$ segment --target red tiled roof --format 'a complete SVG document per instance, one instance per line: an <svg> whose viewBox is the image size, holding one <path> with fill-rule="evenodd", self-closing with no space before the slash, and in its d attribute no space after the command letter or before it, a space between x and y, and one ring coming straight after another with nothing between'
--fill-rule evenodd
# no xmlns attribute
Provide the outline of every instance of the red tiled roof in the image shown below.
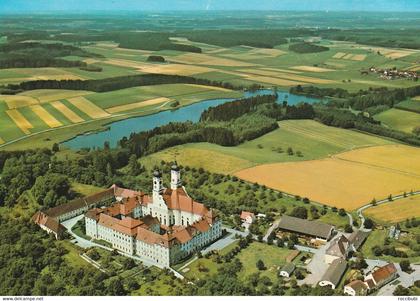
<svg viewBox="0 0 420 301"><path fill-rule="evenodd" d="M32 218L33 222L34 222L39 225L42 225L51 230L55 233L58 234L59 232L64 230L64 227L55 219L51 217L40 211L39 210Z"/></svg>
<svg viewBox="0 0 420 301"><path fill-rule="evenodd" d="M165 189L163 194L163 198L165 201L169 209L173 209L192 213L198 215L205 216L209 210L202 204L197 202L190 198L182 187L173 190L169 188Z"/></svg>
<svg viewBox="0 0 420 301"><path fill-rule="evenodd" d="M249 217L254 218L255 218L255 217L254 213L246 211L242 211L240 217L243 221L244 220Z"/></svg>
<svg viewBox="0 0 420 301"><path fill-rule="evenodd" d="M135 197L144 195L144 193L139 191L130 190L130 189L121 188L114 184L114 185L111 186L111 190L112 188L114 192L114 195L119 197L126 198L135 198Z"/></svg>
<svg viewBox="0 0 420 301"><path fill-rule="evenodd" d="M174 238L175 237L172 237L167 234L162 235L141 227L137 227L137 234L136 239L145 242L149 244L157 244L161 245L165 247L168 247L175 243Z"/></svg>
<svg viewBox="0 0 420 301"><path fill-rule="evenodd" d="M104 212L104 209L94 208L90 210L85 213L85 217L89 217L88 218L96 220L98 223L99 219L99 215Z"/></svg>
<svg viewBox="0 0 420 301"><path fill-rule="evenodd" d="M142 223L142 221L128 217L124 218L121 220L111 216L101 213L99 217L99 224L106 227L110 228L118 232L128 235L132 236L136 234L137 230L136 230Z"/></svg>
<svg viewBox="0 0 420 301"><path fill-rule="evenodd" d="M378 269L372 273L373 278L377 284L378 283L382 282L392 277L396 272L397 274L397 270L394 264L392 263L390 263Z"/></svg>

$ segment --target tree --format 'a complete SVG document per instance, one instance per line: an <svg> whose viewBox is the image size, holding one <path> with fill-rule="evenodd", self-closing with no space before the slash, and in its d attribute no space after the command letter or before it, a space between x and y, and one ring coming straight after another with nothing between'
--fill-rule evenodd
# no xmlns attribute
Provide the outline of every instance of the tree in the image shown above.
<svg viewBox="0 0 420 301"><path fill-rule="evenodd" d="M132 277L130 277L129 279L128 277L127 283L127 287L129 291L132 291L137 290L141 287L140 286L136 280Z"/></svg>
<svg viewBox="0 0 420 301"><path fill-rule="evenodd" d="M87 252L87 254L91 259L96 261L100 259L100 255L96 249L91 249L91 250Z"/></svg>
<svg viewBox="0 0 420 301"><path fill-rule="evenodd" d="M295 153L294 152L292 148L290 147L288 147L287 150L288 155L291 156Z"/></svg>
<svg viewBox="0 0 420 301"><path fill-rule="evenodd" d="M134 154L130 156L128 166L129 171L130 175L135 176L136 176L142 172L142 170L141 166L138 161L137 156Z"/></svg>
<svg viewBox="0 0 420 301"><path fill-rule="evenodd" d="M402 286L403 285L398 285L394 291L393 294L395 296L406 296L410 295L410 291L409 289Z"/></svg>
<svg viewBox="0 0 420 301"><path fill-rule="evenodd" d="M377 204L375 197L373 200L372 198L371 204L372 206L376 206Z"/></svg>
<svg viewBox="0 0 420 301"><path fill-rule="evenodd" d="M405 260L401 260L400 263L401 270L405 272L410 272L411 270L410 261L407 259L403 259Z"/></svg>
<svg viewBox="0 0 420 301"><path fill-rule="evenodd" d="M350 224L346 224L344 228L344 231L347 233L352 233L353 231L353 229L351 225Z"/></svg>
<svg viewBox="0 0 420 301"><path fill-rule="evenodd" d="M266 268L264 262L260 259L256 262L256 266L258 270L265 270Z"/></svg>
<svg viewBox="0 0 420 301"><path fill-rule="evenodd" d="M364 222L364 227L367 229L372 229L374 227L374 223L373 222L370 218L366 218Z"/></svg>
<svg viewBox="0 0 420 301"><path fill-rule="evenodd" d="M290 215L294 217L295 217L303 219L307 219L308 217L308 212L306 208L301 206L293 208L293 209Z"/></svg>
<svg viewBox="0 0 420 301"><path fill-rule="evenodd" d="M125 259L124 260L123 265L124 269L128 270L134 268L136 265L135 261L131 258L127 258Z"/></svg>
<svg viewBox="0 0 420 301"><path fill-rule="evenodd" d="M126 292L123 286L122 281L120 278L116 278L111 280L107 288L107 295L114 296L122 296L126 295Z"/></svg>
<svg viewBox="0 0 420 301"><path fill-rule="evenodd" d="M59 152L59 144L55 143L54 143L52 147L52 150L54 153Z"/></svg>
<svg viewBox="0 0 420 301"><path fill-rule="evenodd" d="M346 212L344 208L340 208L338 211L338 214L343 217L344 216L346 215Z"/></svg>

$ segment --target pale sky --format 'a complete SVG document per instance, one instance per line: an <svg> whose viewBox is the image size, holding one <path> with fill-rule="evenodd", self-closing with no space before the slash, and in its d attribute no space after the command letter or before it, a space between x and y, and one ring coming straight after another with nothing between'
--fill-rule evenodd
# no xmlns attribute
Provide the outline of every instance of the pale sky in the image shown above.
<svg viewBox="0 0 420 301"><path fill-rule="evenodd" d="M279 10L340 11L385 11L389 12L404 11L409 12L420 11L420 0L0 0L0 13L23 13L27 12L68 11L88 12L97 11L158 11L181 10Z"/></svg>

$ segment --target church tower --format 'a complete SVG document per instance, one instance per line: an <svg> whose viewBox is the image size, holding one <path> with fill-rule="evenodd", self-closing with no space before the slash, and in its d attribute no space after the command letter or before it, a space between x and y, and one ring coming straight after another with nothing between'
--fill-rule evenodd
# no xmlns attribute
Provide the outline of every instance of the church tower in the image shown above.
<svg viewBox="0 0 420 301"><path fill-rule="evenodd" d="M180 170L176 162L171 166L171 189L174 190L175 190L183 185L182 184L180 173Z"/></svg>
<svg viewBox="0 0 420 301"><path fill-rule="evenodd" d="M154 198L157 197L163 192L164 188L162 182L162 176L160 171L156 170L153 173L153 196Z"/></svg>

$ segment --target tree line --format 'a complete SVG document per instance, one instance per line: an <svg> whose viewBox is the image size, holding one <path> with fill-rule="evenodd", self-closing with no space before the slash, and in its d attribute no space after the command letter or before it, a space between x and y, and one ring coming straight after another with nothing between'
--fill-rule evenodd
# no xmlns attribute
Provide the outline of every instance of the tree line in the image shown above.
<svg viewBox="0 0 420 301"><path fill-rule="evenodd" d="M338 98L338 100L330 99L328 104L335 107L346 108L351 107L357 110L363 110L381 105L385 105L392 107L398 103L410 97L420 95L420 85L404 88L390 89L386 87L370 88L367 90L361 90L354 92L350 92L340 88L321 88L313 86L304 86L298 85L289 89L290 93L310 96L320 98L329 97L334 98Z"/></svg>
<svg viewBox="0 0 420 301"><path fill-rule="evenodd" d="M87 67L86 63L79 60L73 61L63 59L60 57L70 56L93 57L97 57L100 55L93 54L74 46L57 43L44 44L35 42L20 43L11 43L0 45L0 69L9 68L29 68L52 67Z"/></svg>
<svg viewBox="0 0 420 301"><path fill-rule="evenodd" d="M101 79L83 80L40 80L28 81L17 84L10 84L4 87L2 93L15 94L24 91L40 89L58 89L81 90L85 90L97 92L105 92L128 88L132 87L154 85L183 83L222 87L227 89L238 90L244 89L244 86L236 86L226 82L214 81L186 76L159 74L138 74L140 75L135 75L115 77Z"/></svg>
<svg viewBox="0 0 420 301"><path fill-rule="evenodd" d="M289 50L298 53L315 53L320 52L327 51L330 49L329 48L324 46L318 45L312 43L304 42L299 42L301 43L297 43L291 44L289 46Z"/></svg>

